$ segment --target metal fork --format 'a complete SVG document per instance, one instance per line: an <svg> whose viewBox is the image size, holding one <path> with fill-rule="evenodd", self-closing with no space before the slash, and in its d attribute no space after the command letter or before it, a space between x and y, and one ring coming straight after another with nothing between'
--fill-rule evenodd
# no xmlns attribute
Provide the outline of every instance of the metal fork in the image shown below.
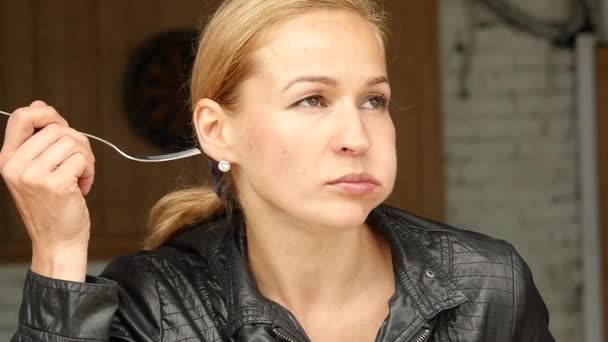
<svg viewBox="0 0 608 342"><path fill-rule="evenodd" d="M149 163L156 162L162 162L175 160L185 158L191 157L202 153L198 148L194 148L175 153L152 156L136 157L130 155L124 152L112 143L106 140L90 134L81 132L84 135L90 138L106 144L111 147L121 155L126 158L130 160ZM7 116L11 116L9 112L0 111L0 113Z"/></svg>

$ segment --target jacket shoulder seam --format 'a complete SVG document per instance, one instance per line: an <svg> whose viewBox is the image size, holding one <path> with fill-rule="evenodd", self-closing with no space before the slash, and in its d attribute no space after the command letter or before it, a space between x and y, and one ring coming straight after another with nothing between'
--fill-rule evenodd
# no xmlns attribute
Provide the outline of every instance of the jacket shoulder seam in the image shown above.
<svg viewBox="0 0 608 342"><path fill-rule="evenodd" d="M445 223L431 220L426 218L420 217L414 215L395 208L387 207L382 211L389 217L398 222L401 226L427 232L446 233L455 236L466 235L470 235L471 237L483 240L496 241L503 241L503 240L492 237L479 232L458 228ZM403 215L411 216L420 222L415 222L411 219ZM399 211L403 214L399 215L395 211Z"/></svg>

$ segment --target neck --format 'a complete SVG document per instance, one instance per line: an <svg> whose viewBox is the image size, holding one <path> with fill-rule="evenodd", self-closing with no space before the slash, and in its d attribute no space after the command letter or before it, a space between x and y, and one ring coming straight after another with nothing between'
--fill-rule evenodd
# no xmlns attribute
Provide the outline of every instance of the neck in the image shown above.
<svg viewBox="0 0 608 342"><path fill-rule="evenodd" d="M326 307L343 307L349 302L365 293L392 288L394 284L390 247L386 241L366 224L354 227L335 229L311 229L305 222L294 223L293 219L284 219L266 215L247 215L248 256L251 269L256 278L257 284L263 295L304 316Z"/></svg>

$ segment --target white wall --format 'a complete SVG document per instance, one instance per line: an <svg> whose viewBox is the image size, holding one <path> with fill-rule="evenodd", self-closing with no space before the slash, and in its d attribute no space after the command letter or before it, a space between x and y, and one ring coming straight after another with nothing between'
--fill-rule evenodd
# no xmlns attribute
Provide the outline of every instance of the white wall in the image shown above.
<svg viewBox="0 0 608 342"><path fill-rule="evenodd" d="M502 23L496 16L466 0L440 0L441 16L440 20L443 76L443 109L445 120L445 155L447 179L448 223L479 231L512 242L532 268L535 281L548 305L551 313L551 329L558 341L582 341L582 332L581 229L577 179L578 175L577 158L578 147L576 125L574 51L555 49L548 42L514 30ZM520 1L520 5L533 7L539 16L560 18L565 0ZM463 86L471 93L467 99L460 96ZM457 47L463 45L469 56Z"/></svg>

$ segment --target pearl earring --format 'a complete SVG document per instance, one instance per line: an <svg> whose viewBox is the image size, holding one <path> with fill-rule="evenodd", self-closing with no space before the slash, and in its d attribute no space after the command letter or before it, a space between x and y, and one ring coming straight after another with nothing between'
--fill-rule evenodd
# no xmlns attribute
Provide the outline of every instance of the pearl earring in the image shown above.
<svg viewBox="0 0 608 342"><path fill-rule="evenodd" d="M218 164L218 169L221 171L225 173L231 170L231 166L229 162L225 160L221 160Z"/></svg>

